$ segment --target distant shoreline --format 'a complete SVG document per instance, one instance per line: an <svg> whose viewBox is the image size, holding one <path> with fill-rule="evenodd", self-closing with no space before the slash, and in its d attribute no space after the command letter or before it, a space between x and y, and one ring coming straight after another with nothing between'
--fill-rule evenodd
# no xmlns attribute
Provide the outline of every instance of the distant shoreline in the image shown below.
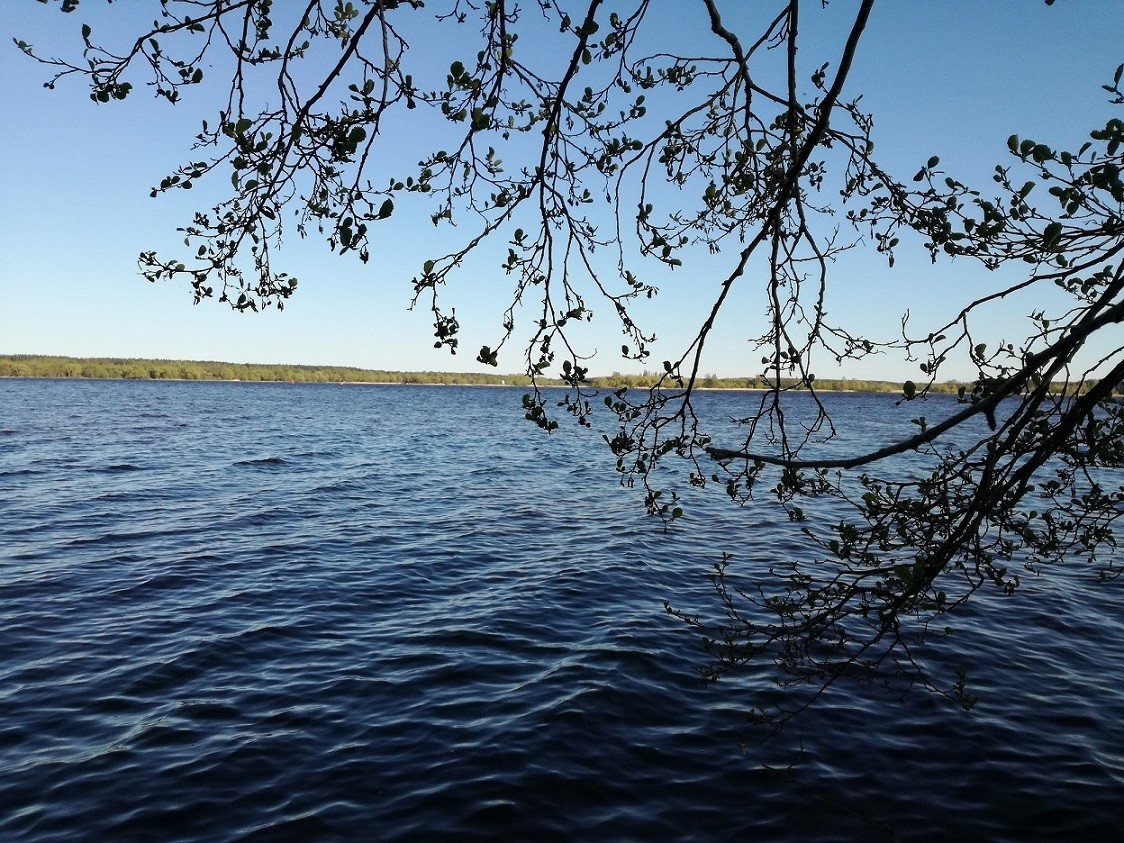
<svg viewBox="0 0 1124 843"><path fill-rule="evenodd" d="M509 383L425 382L387 381L343 381L259 380L208 378L181 378L173 377L151 378L16 375L0 374L0 380L84 380L89 381L136 382L202 383L300 385L395 387L415 386L441 388L456 387L475 387L512 389L529 387L525 384ZM706 387L696 386L694 392L736 392L761 393L771 391L764 387ZM832 389L817 387L816 391L823 393L844 393L889 394L888 390ZM540 379L539 387L566 388L567 384L555 379ZM588 388L613 389L620 385L597 383L591 381Z"/></svg>
<svg viewBox="0 0 1124 843"><path fill-rule="evenodd" d="M331 383L349 385L493 386L530 388L533 381L525 374L508 374L371 370L354 367L274 364L242 364L217 361L193 361L122 358L80 358L45 355L0 355L0 378L32 378L98 380L152 380L263 383ZM820 392L902 393L902 383L891 381L823 378L815 380L815 389ZM696 380L695 389L702 391L728 391L761 392L772 388L763 379L753 376L728 378L706 375ZM627 374L615 373L590 378L585 385L592 388L613 389L624 387L642 389L654 386L660 378L658 373ZM930 385L929 392L955 394L963 384L952 381ZM782 389L806 390L808 386L798 379L782 379ZM557 378L540 378L538 384L545 387L565 387L567 383Z"/></svg>
<svg viewBox="0 0 1124 843"><path fill-rule="evenodd" d="M0 374L0 380L72 380L125 382L218 383L256 385L254 384L399 387L403 386L442 387L471 387L526 388L529 384L512 383L458 382L435 381L429 382L401 381L344 381L253 379L246 379L162 377L134 378L128 377L26 375ZM695 386L694 392L769 392L769 388L740 386L722 387L709 387ZM826 393L861 393L880 392L877 390L841 389L830 389L817 386L816 391ZM618 388L623 384L611 383L599 383L602 379L594 378L582 386L605 389ZM538 379L539 387L565 388L569 385L557 379Z"/></svg>

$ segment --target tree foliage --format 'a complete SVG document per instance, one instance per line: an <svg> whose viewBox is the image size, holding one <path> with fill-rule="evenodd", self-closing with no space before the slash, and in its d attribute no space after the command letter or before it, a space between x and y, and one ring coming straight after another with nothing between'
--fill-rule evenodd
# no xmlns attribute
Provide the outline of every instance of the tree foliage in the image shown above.
<svg viewBox="0 0 1124 843"><path fill-rule="evenodd" d="M683 512L676 496L656 488L657 467L673 456L687 461L692 486L718 485L736 502L775 503L818 547L815 557L793 561L756 589L735 589L722 562L713 575L725 615L715 623L672 609L706 636L712 678L749 661L773 661L778 681L804 689L781 708L758 711L762 723L776 726L843 676L919 682L970 705L963 681L937 684L919 656L927 639L980 587L1016 590L1020 572L1082 557L1114 578L1115 524L1124 507L1124 488L1111 482L1124 457L1124 417L1112 391L1124 378L1121 343L1089 358L1087 350L1124 320L1123 121L1114 116L1072 151L1013 135L988 193L958 181L933 156L903 177L883 170L875 156L871 120L846 82L875 0L858 2L836 56L809 71L797 58L804 16L820 6L793 0L762 4L732 28L728 4L703 0L683 14L701 15L710 39L704 52L687 51L649 28L654 4L507 0L314 0L286 5L259 0L160 0L158 19L121 50L101 45L84 25L82 59L47 58L16 42L53 71L47 85L82 76L99 104L122 99L145 87L174 104L215 73L222 78L222 99L195 139L191 158L152 189L154 195L189 188L203 178L230 183L226 197L184 226L185 256L140 255L144 277L187 281L197 302L213 296L241 311L284 304L298 284L276 266L276 251L285 230L323 234L332 250L368 261L381 225L404 210L423 214L456 245L420 259L413 275L414 301L432 311L435 346L458 351L459 320L441 301L442 287L472 255L499 245L512 296L495 342L476 357L493 366L522 316L531 324L525 370L534 381L557 375L570 389L562 406L584 424L601 404L617 419L608 443L624 480L645 485L649 511L672 521ZM825 305L832 261L857 243L869 244L890 261L911 241L933 256L1020 269L1021 275L964 304L955 318L917 333L905 321L898 339L874 340L830 319ZM937 424L918 417L914 435L871 453L821 459L814 448L836 433L813 371L817 363L861 359L892 348L915 358L921 376L902 385L902 401L923 401L951 360L969 360L979 376L959 390L960 411ZM648 386L598 394L570 328L603 308L620 324L623 358L648 362L652 339L635 320L633 304L656 293L648 278L693 262L723 273L698 332ZM768 328L751 340L761 359L760 385L735 441L714 442L694 411L707 342L735 287L759 287ZM991 347L978 336L989 305L1002 300L1028 301L1032 329L1018 340ZM525 398L527 418L549 431L559 424L546 394L536 389ZM926 476L903 478L887 459L915 451L928 459ZM794 422L784 410L793 387L813 397L815 417ZM848 518L824 525L810 518L819 497L847 506ZM411 44L451 44L439 72L411 52ZM1049 313L1035 304L1043 287L1065 291L1066 305ZM405 136L419 150L416 165L401 165L389 151ZM1124 102L1119 67L1105 87L1111 105Z"/></svg>

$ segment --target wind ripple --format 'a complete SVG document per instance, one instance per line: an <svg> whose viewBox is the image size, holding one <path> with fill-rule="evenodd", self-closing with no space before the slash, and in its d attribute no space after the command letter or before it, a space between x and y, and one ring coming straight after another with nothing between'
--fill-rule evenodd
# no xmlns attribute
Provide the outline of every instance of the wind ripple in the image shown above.
<svg viewBox="0 0 1124 843"><path fill-rule="evenodd" d="M1030 580L1013 598L983 593L959 615L956 636L932 645L939 668L968 664L983 702L971 716L920 693L901 702L875 687L839 686L776 742L753 749L743 712L778 692L752 670L707 688L692 669L703 657L693 636L662 611L663 604L714 609L707 573L724 549L750 572L809 549L800 535L714 497L693 498L683 528L667 533L644 516L639 492L620 488L596 436L543 436L521 421L517 392L498 389L0 381L0 608L5 636L0 671L0 837L16 840L114 839L249 840L305 839L771 840L1110 839L1124 820L1124 674L1118 592L1073 569ZM885 421L890 412L854 395L840 411ZM706 396L717 418L736 417L735 396Z"/></svg>

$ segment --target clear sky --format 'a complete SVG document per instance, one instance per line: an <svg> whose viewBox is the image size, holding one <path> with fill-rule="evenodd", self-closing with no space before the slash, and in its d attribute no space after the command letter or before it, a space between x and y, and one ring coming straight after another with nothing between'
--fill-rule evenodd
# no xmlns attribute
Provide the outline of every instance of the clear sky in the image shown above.
<svg viewBox="0 0 1124 843"><path fill-rule="evenodd" d="M149 285L137 276L136 255L145 248L175 250L175 228L189 220L205 189L150 200L148 190L184 159L202 117L213 117L219 103L198 97L174 108L139 89L123 103L97 107L76 80L45 91L46 70L19 53L10 38L20 37L47 53L80 56L79 28L86 21L107 41L131 36L159 13L155 0L84 0L73 15L31 0L5 0L0 6L0 257L0 352L342 365L401 370L476 371L475 350L495 340L508 289L500 273L470 266L448 294L462 321L462 351L456 357L434 350L426 311L408 312L411 279L425 255L419 245L434 234L428 217L397 222L368 265L332 254L322 241L291 236L282 255L283 267L301 279L300 289L282 313L235 314L214 301L193 307L187 285ZM1118 0L1060 0L1049 8L1040 0L884 0L876 6L845 95L861 94L874 120L879 159L906 178L931 154L939 154L945 170L986 189L995 163L1005 163L1006 139L1012 132L1076 149L1092 129L1113 114L1100 87L1124 59L1124 5ZM906 308L918 324L937 318L996 281L965 261L930 266L924 254L901 255L894 271L868 254L857 254L838 264L830 306L836 318L866 326L874 336L894 337ZM682 340L731 255L691 263L662 283L660 296L638 311L642 324L669 344ZM763 314L762 288L749 280L739 291L719 329L704 368L723 376L756 374L760 363L746 341ZM804 10L805 41L801 54L806 76L836 52L853 0L834 0L825 13L814 0ZM637 370L617 354L622 339L609 319L601 319L584 339L597 352L591 373ZM820 375L899 379L918 376L915 366L886 358L837 370L825 365ZM663 32L681 40L702 8L692 0L657 1ZM726 0L728 23L747 35L774 4L763 0ZM996 338L1019 338L1025 304L995 316ZM515 345L500 360L500 372L522 370L521 348ZM437 67L447 68L451 56L438 45L424 47ZM402 138L401 153L416 157L417 138ZM675 350L670 345L656 347L652 369ZM972 377L963 367L947 376Z"/></svg>

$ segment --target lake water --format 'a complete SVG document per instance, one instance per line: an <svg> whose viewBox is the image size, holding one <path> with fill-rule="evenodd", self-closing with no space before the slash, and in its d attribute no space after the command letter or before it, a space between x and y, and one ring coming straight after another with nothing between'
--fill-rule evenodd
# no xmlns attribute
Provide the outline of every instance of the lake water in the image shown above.
<svg viewBox="0 0 1124 843"><path fill-rule="evenodd" d="M681 527L668 534L644 514L641 495L619 487L608 450L595 434L565 428L548 438L521 418L520 390L487 388L0 380L0 837L6 840L777 840L1118 839L1124 820L1124 615L1120 583L1098 584L1085 569L1025 580L1014 598L982 593L958 618L957 657L968 661L981 702L971 714L919 693L901 703L875 687L840 686L772 743L754 748L743 715L766 688L749 676L705 687L693 670L704 658L695 636L663 612L663 601L707 611L717 604L705 575L726 549L748 575L796 548L791 530L764 508L737 509L716 492L692 503ZM891 396L838 395L832 399L844 423L879 446L888 426L906 430L916 407L896 408ZM745 394L714 394L702 399L713 417L744 415Z"/></svg>

